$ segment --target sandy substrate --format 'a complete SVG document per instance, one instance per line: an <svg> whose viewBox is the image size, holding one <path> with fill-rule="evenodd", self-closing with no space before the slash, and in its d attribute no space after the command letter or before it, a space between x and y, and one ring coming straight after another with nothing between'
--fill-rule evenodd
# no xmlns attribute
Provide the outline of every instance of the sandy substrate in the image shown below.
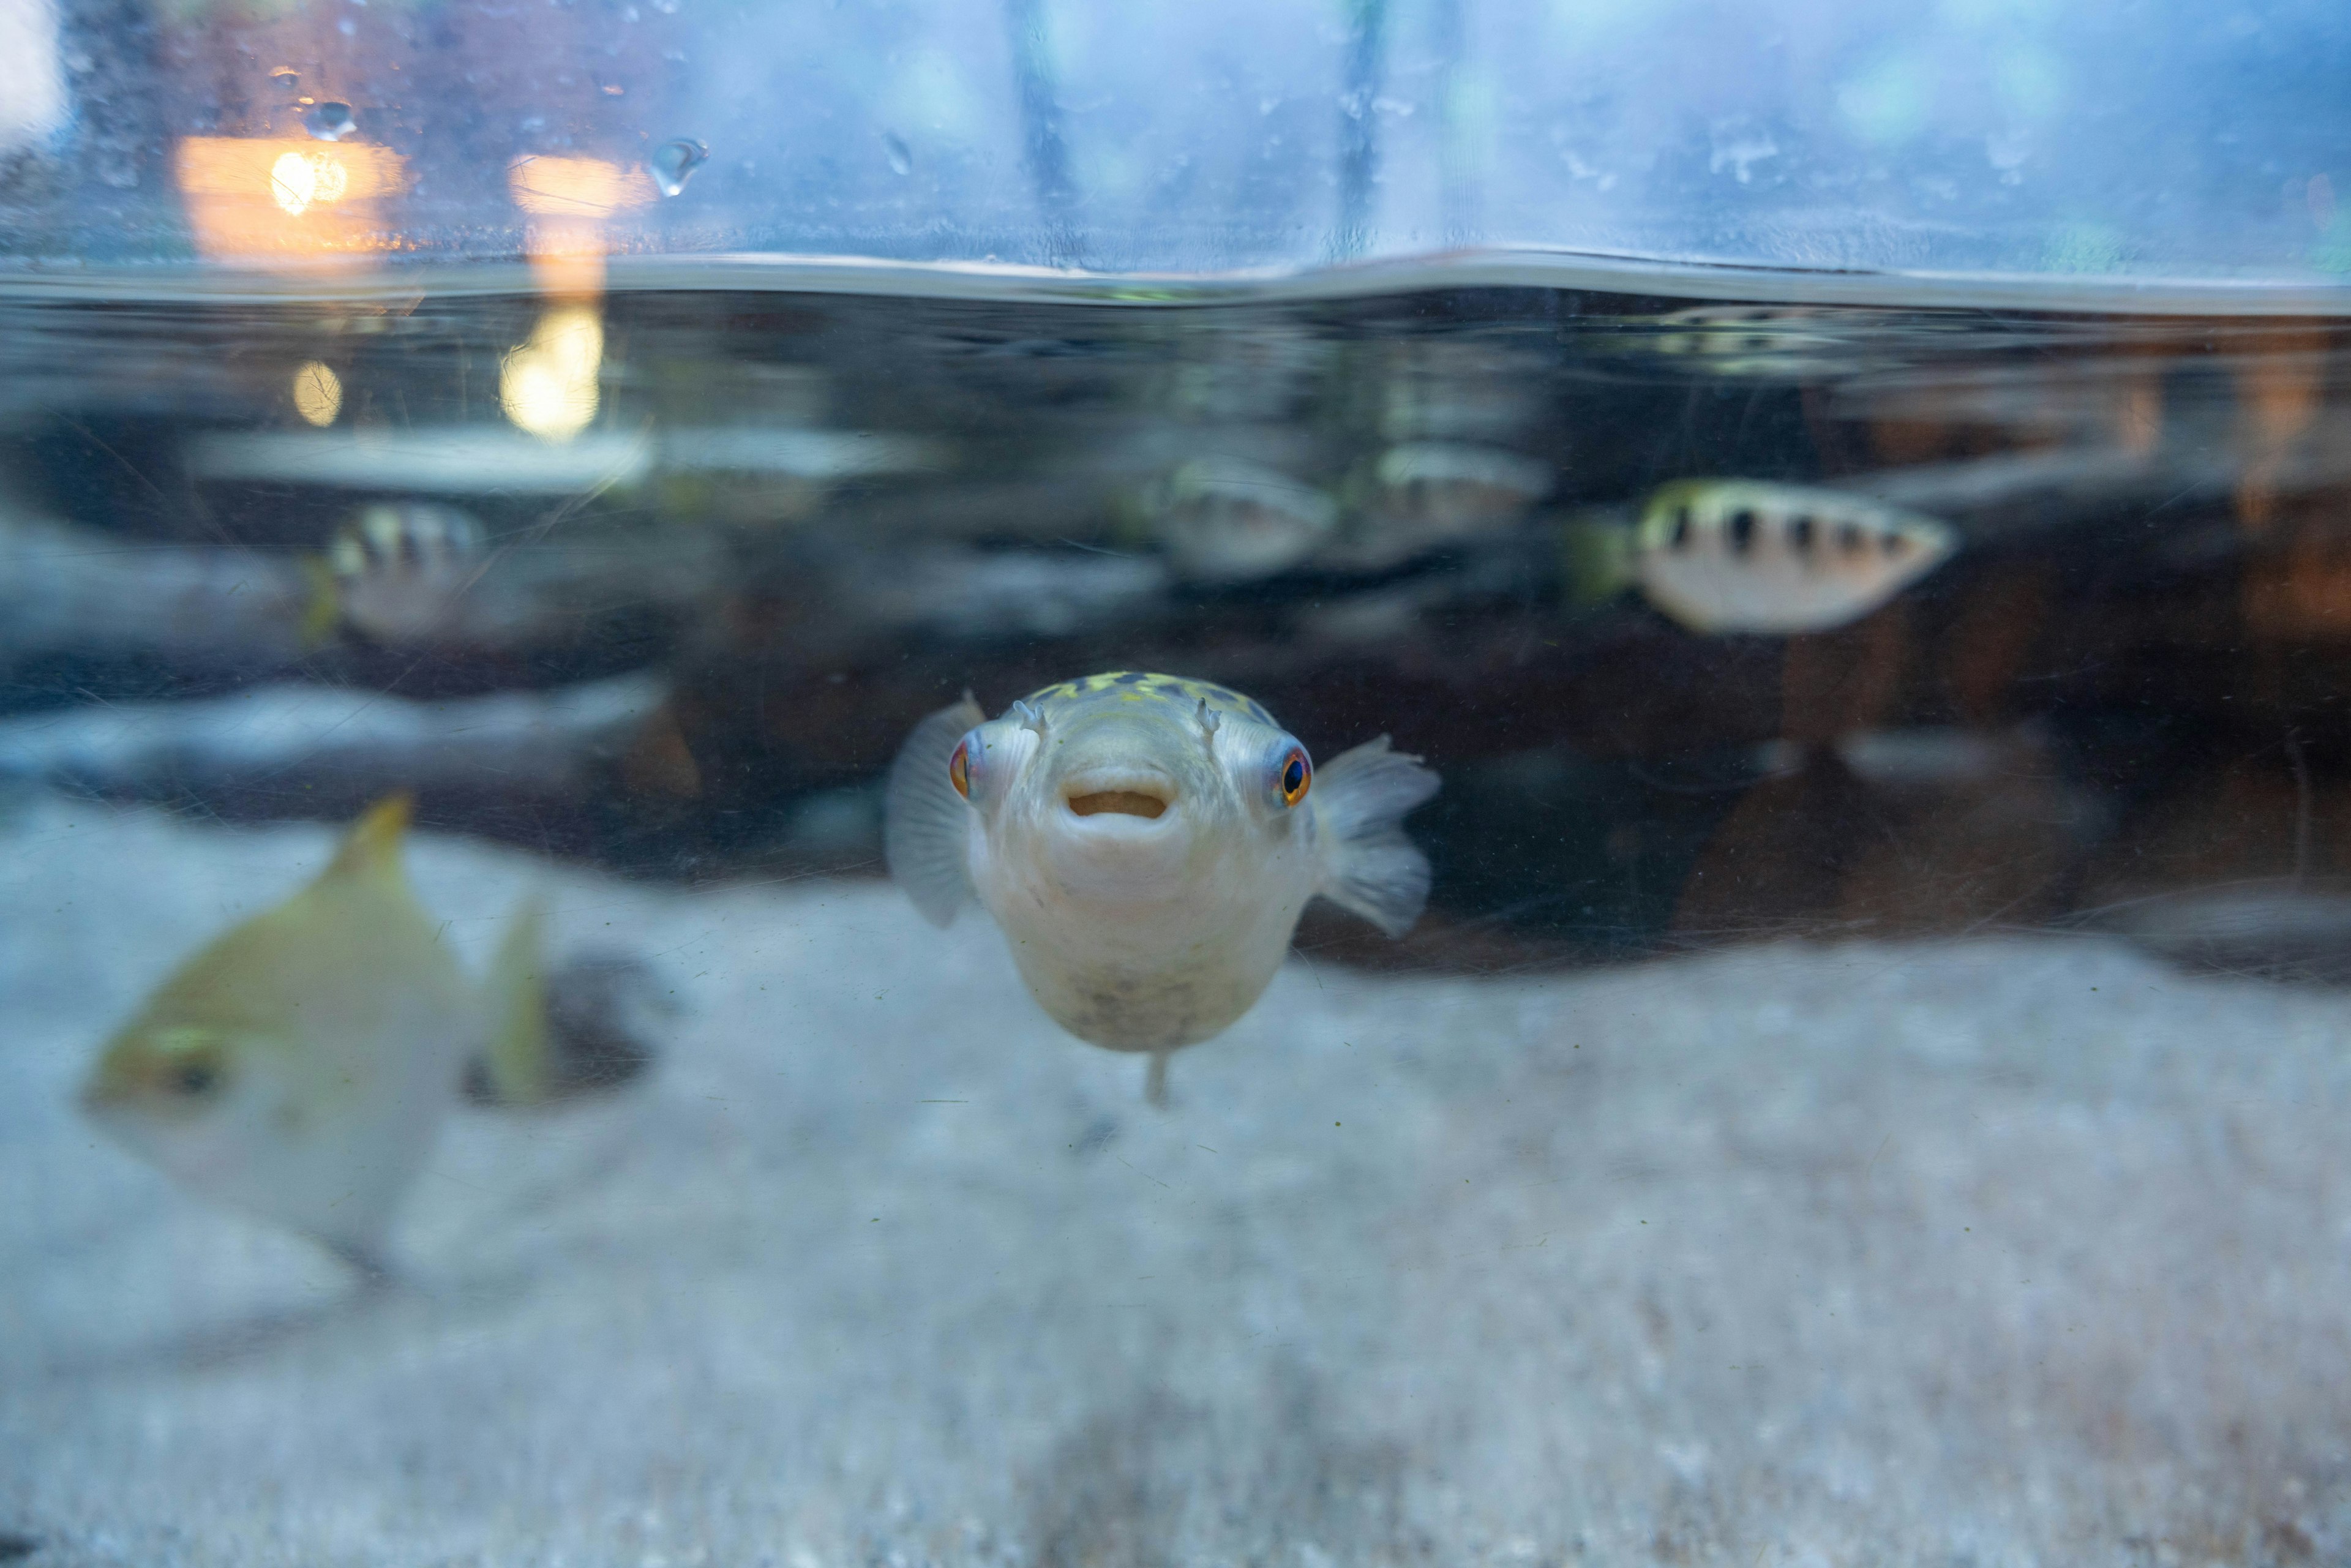
<svg viewBox="0 0 2351 1568"><path fill-rule="evenodd" d="M1142 1066L1071 1042L1029 1005L984 920L935 934L882 884L808 883L688 895L650 891L449 839L413 846L420 893L477 955L527 884L553 891L559 945L620 944L654 956L686 1007L656 1075L607 1102L529 1117L457 1110L397 1239L405 1282L369 1298L310 1246L205 1206L92 1134L68 1103L95 1042L177 956L227 921L283 895L324 858L321 829L227 830L35 800L0 830L0 1549L30 1564L889 1563L1920 1563L2346 1562L2351 1541L2351 1004L2337 994L2179 975L2118 946L2085 941L1774 947L1544 979L1378 978L1300 962L1230 1036L1176 1061L1171 1113L1141 1103Z"/></svg>

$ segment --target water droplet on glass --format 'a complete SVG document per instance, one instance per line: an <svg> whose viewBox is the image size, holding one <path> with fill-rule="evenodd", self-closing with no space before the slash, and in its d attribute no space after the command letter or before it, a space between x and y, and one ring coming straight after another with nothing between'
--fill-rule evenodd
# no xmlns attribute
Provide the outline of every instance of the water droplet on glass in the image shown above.
<svg viewBox="0 0 2351 1568"><path fill-rule="evenodd" d="M306 117L306 124L310 133L317 139L329 141L337 141L356 129L355 118L350 104L337 100L327 100L315 106Z"/></svg>
<svg viewBox="0 0 2351 1568"><path fill-rule="evenodd" d="M894 173L902 176L910 175L913 165L913 158L911 151L904 140L894 133L884 131L882 137L889 166Z"/></svg>
<svg viewBox="0 0 2351 1568"><path fill-rule="evenodd" d="M298 73L289 68L281 67L271 71L268 76L271 82L282 91L290 94L298 90L300 80Z"/></svg>
<svg viewBox="0 0 2351 1568"><path fill-rule="evenodd" d="M694 172L709 158L706 144L695 140L681 138L665 142L653 152L648 160L649 168L664 196L675 196L681 193Z"/></svg>

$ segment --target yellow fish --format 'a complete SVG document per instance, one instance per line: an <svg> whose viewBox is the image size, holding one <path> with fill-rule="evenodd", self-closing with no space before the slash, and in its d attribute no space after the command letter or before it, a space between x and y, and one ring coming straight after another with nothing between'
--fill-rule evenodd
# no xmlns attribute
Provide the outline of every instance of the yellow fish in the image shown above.
<svg viewBox="0 0 2351 1568"><path fill-rule="evenodd" d="M87 1113L116 1140L206 1197L306 1233L371 1276L383 1272L383 1243L400 1201L425 1159L470 1058L483 1053L502 1100L529 1101L545 1086L546 1025L538 982L538 908L527 904L509 933L486 986L466 976L409 887L400 855L411 802L402 795L380 802L359 820L323 873L284 903L230 929L184 961L106 1046L80 1096Z"/></svg>
<svg viewBox="0 0 2351 1568"><path fill-rule="evenodd" d="M1054 1020L1081 1039L1110 1050L1150 1053L1149 1096L1163 1103L1168 1055L1221 1032L1255 1004L1281 962L1304 904L1319 894L1399 936L1417 919L1429 888L1429 863L1401 831L1404 816L1437 791L1437 776L1380 737L1341 755L1318 772L1305 747L1254 700L1207 681L1118 671L1046 687L991 722L968 696L918 725L894 761L888 784L884 845L893 875L929 920L945 926L975 896L1002 928L1027 988Z"/></svg>

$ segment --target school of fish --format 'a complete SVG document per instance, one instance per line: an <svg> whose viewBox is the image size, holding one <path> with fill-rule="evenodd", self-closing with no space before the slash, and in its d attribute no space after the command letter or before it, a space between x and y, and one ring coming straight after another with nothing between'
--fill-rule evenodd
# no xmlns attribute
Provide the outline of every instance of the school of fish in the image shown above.
<svg viewBox="0 0 2351 1568"><path fill-rule="evenodd" d="M1319 896L1399 937L1426 902L1431 867L1402 823L1438 789L1438 775L1379 736L1322 764L1257 701L1216 683L1168 674L1114 670L1045 686L991 719L969 696L922 720L901 747L885 783L884 841L889 871L925 916L943 926L977 901L1002 932L1018 972L1042 1010L1080 1040L1149 1057L1148 1097L1164 1103L1172 1053L1216 1037L1251 1009L1280 967L1305 905ZM400 856L410 805L396 796L367 811L313 883L197 950L107 1043L81 1096L85 1110L116 1140L206 1197L307 1234L371 1275L383 1271L391 1227L453 1101L542 1104L577 1091L584 1071L551 1047L535 904L524 905L486 978L467 977L408 886ZM1785 635L1828 630L1872 612L1932 570L1959 546L1949 525L1839 490L1737 478L1666 484L1632 521L1576 518L1562 532L1568 600L1591 603L1631 589L1692 632ZM1236 580L1345 546L1333 502L1270 471L1228 460L1184 468L1161 493L1161 541L1196 580ZM475 568L480 526L443 507L371 507L335 539L330 554L335 618L376 637L420 635ZM1512 523L1550 482L1540 465L1483 449L1428 444L1391 448L1355 490L1354 506L1413 549L1466 536L1489 517Z"/></svg>

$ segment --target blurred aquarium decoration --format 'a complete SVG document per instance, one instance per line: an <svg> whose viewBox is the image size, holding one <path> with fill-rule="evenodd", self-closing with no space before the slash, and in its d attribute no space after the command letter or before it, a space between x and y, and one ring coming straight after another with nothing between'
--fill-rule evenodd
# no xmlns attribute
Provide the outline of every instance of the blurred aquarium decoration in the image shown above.
<svg viewBox="0 0 2351 1568"><path fill-rule="evenodd" d="M1121 6L1031 0L0 0L0 1564L949 1565L2324 1564L2351 1560L2351 16L2342 5L1485 0Z"/></svg>

